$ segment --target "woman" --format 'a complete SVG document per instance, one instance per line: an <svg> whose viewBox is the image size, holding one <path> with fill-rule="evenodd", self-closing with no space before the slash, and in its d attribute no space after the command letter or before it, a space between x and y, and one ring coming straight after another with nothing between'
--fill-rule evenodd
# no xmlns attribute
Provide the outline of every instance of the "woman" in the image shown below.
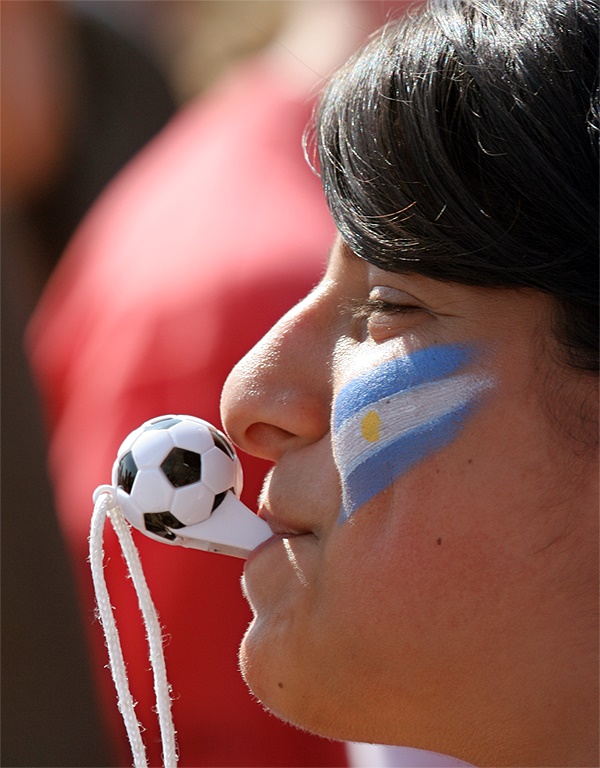
<svg viewBox="0 0 600 768"><path fill-rule="evenodd" d="M593 104L597 59L596 3L585 0L441 0L401 25L389 25L328 85L317 119L318 153L324 189L339 232L324 279L233 370L222 397L223 424L242 450L274 462L261 496L260 511L277 535L251 555L245 568L244 587L255 616L240 650L243 675L253 692L279 717L330 738L411 746L450 754L480 766L590 766L598 764L597 279L597 163Z"/></svg>

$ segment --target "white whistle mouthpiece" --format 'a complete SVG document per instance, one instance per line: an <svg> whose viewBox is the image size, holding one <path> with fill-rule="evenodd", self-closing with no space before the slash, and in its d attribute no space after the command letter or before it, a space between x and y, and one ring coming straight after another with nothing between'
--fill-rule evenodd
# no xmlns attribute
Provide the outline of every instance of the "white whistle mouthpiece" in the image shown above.
<svg viewBox="0 0 600 768"><path fill-rule="evenodd" d="M112 472L112 489L123 514L130 524L151 538L165 543L246 558L251 551L273 534L269 526L238 499L243 482L241 465L233 447L226 435L204 420L192 416L166 415L149 420L129 435L121 445Z"/></svg>

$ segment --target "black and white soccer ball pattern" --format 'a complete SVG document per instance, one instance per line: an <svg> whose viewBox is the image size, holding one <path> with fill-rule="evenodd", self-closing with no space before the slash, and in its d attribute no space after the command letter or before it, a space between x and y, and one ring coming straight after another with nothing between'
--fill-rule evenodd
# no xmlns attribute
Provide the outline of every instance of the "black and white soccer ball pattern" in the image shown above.
<svg viewBox="0 0 600 768"><path fill-rule="evenodd" d="M127 437L119 449L112 473L112 482L123 514L134 527L161 541L175 541L179 530L185 537L185 527L204 521L216 510L230 490L239 497L243 482L241 465L228 438L208 422L192 416L167 415L149 420Z"/></svg>

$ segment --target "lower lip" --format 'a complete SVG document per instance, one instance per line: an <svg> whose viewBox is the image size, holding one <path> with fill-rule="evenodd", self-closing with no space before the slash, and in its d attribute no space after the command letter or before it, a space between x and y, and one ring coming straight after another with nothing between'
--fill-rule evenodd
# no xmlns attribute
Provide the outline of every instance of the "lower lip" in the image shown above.
<svg viewBox="0 0 600 768"><path fill-rule="evenodd" d="M246 564L251 562L253 560L264 550L268 548L273 544L278 541L280 541L284 538L284 534L275 534L264 541L251 551L246 559Z"/></svg>
<svg viewBox="0 0 600 768"><path fill-rule="evenodd" d="M311 535L311 534L278 533L272 536L260 544L253 550L250 553L246 559L245 565L250 563L256 559L260 554L260 553L274 545L279 543L286 539L297 538L302 536Z"/></svg>

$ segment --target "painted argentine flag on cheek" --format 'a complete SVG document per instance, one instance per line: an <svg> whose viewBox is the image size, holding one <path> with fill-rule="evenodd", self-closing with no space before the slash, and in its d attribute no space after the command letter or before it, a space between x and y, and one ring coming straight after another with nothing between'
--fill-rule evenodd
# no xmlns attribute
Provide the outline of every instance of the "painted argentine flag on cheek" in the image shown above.
<svg viewBox="0 0 600 768"><path fill-rule="evenodd" d="M354 511L387 487L399 476L416 464L452 441L473 408L478 395L490 386L490 380L460 371L472 359L472 352L463 345L429 347L383 363L352 380L340 390L335 400L333 418L333 453L342 483L343 503L340 521L347 519Z"/></svg>

